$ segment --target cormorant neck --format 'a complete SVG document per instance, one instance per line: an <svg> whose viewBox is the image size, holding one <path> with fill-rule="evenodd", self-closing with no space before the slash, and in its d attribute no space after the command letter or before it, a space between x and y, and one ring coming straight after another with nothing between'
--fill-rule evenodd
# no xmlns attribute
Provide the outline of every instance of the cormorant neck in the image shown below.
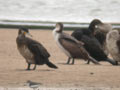
<svg viewBox="0 0 120 90"><path fill-rule="evenodd" d="M19 37L21 37L25 38L26 36L23 34L18 34Z"/></svg>
<svg viewBox="0 0 120 90"><path fill-rule="evenodd" d="M62 33L63 28L61 27L57 27L53 30L58 33Z"/></svg>

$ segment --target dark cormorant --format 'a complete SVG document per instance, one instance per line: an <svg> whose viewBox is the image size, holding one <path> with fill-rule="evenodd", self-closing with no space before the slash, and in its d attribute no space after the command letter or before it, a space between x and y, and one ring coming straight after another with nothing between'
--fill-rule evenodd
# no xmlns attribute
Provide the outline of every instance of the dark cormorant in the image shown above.
<svg viewBox="0 0 120 90"><path fill-rule="evenodd" d="M101 44L104 51L108 56L109 53L106 47L106 34L110 31L112 30L112 26L113 25L104 23L97 19L95 19L90 23L94 22L93 23L96 23L95 27L94 31L94 35L100 43ZM98 23L95 22L95 21L100 22ZM92 30L91 28L90 30Z"/></svg>
<svg viewBox="0 0 120 90"><path fill-rule="evenodd" d="M96 25L97 24L99 24L99 21L97 20L93 21L95 22L91 22L90 27L89 25L88 29L83 29L75 30L72 34L73 38L74 37L78 40L83 42L84 44L85 49L87 50L90 55L91 56L98 61L103 61L101 60L106 61L107 61L114 65L116 65L116 61L115 63L114 60L109 59L104 51L102 46L99 41L95 38L94 34L95 30L94 32ZM89 60L88 63L89 65Z"/></svg>
<svg viewBox="0 0 120 90"><path fill-rule="evenodd" d="M28 64L27 70L30 70L30 66L31 64L35 64L34 68L32 69L34 70L36 69L36 65L41 65L45 64L52 68L57 68L57 66L56 66L50 62L48 58L50 57L50 55L46 49L41 45L43 44L40 44L40 43L36 41L31 39L32 38L29 38L26 36L27 34L30 35L28 29L24 28L20 28L19 30L17 40L16 38L17 47L20 53L25 59Z"/></svg>
<svg viewBox="0 0 120 90"><path fill-rule="evenodd" d="M92 58L84 48L83 45L84 44L73 37L63 32L62 33L63 28L63 24L61 23L57 23L55 29L54 28L53 33L55 40L60 48L68 57L67 65L68 64L69 64L71 59L73 59L72 64L74 64L74 59L76 58L80 59L89 60L96 64L99 64L96 60Z"/></svg>

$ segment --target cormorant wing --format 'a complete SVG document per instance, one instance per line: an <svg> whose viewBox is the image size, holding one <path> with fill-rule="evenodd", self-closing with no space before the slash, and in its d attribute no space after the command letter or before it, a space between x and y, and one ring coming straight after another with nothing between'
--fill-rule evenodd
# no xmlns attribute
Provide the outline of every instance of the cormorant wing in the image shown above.
<svg viewBox="0 0 120 90"><path fill-rule="evenodd" d="M100 43L102 45L103 45L106 38L106 35L104 33L100 32L98 33L96 33L95 36Z"/></svg>
<svg viewBox="0 0 120 90"><path fill-rule="evenodd" d="M83 30L79 29L81 30L76 30L70 35L76 38L77 40L81 40L81 39L83 35Z"/></svg>
<svg viewBox="0 0 120 90"><path fill-rule="evenodd" d="M81 40L82 41L85 43L84 46L85 48L89 53L92 57L98 60L100 60L108 56L104 53L104 52L102 47L98 40L94 37L90 36L92 37L89 37L85 35L84 34Z"/></svg>
<svg viewBox="0 0 120 90"><path fill-rule="evenodd" d="M25 38L27 39L26 42L27 40L27 45L30 51L35 55L39 55L44 58L46 58L50 56L50 55L46 49L42 46L43 45L38 42L29 38Z"/></svg>
<svg viewBox="0 0 120 90"><path fill-rule="evenodd" d="M77 39L72 36L68 35L70 34L62 33L61 38L61 39L65 39L69 41L73 42L80 45L84 45L85 44L81 41L78 41Z"/></svg>
<svg viewBox="0 0 120 90"><path fill-rule="evenodd" d="M72 39L71 38L63 37L64 38L60 38L59 41L60 43L64 48L65 49L73 56L79 57L77 56L81 57L79 56L86 57L87 54L85 49L83 48L83 44L80 44L83 42L79 43Z"/></svg>

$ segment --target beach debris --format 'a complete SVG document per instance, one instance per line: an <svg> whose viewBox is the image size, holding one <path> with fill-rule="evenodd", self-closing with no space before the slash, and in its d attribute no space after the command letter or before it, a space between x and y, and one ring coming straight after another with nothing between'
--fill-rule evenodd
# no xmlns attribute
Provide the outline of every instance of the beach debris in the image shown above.
<svg viewBox="0 0 120 90"><path fill-rule="evenodd" d="M40 87L41 84L42 86L42 83L34 82L30 80L28 80L25 85L31 88L36 89Z"/></svg>

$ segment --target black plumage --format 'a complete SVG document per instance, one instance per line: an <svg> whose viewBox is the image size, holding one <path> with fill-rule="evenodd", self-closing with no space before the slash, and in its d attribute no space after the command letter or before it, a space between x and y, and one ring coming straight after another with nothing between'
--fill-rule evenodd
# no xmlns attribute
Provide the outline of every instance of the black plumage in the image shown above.
<svg viewBox="0 0 120 90"><path fill-rule="evenodd" d="M87 50L90 55L91 56L98 61L107 61L114 65L117 65L115 64L117 63L112 60L108 58L103 49L101 44L100 43L96 38L94 35L95 30L94 32L93 28L94 30L96 26L94 25L96 25L94 21L94 24L90 24L90 25L87 29L83 29L75 30L71 35L77 39L78 40L83 42L84 44L85 49ZM89 60L88 63L89 65Z"/></svg>
<svg viewBox="0 0 120 90"><path fill-rule="evenodd" d="M107 56L109 53L106 47L106 34L110 31L112 30L112 25L107 23L104 23L98 19L94 19L91 23L95 23L95 27L93 31L94 31L94 35L96 38L100 43L103 49ZM90 30L92 30L91 28ZM96 23L96 21L97 21L97 22Z"/></svg>
<svg viewBox="0 0 120 90"><path fill-rule="evenodd" d="M36 65L41 65L45 64L52 68L57 68L57 66L56 66L50 62L48 58L50 57L50 55L47 50L43 47L43 45L36 41L26 36L27 33L29 33L28 29L24 28L23 28L19 29L19 31L18 36L16 40L18 49L21 55L25 58L27 63L28 63L28 67L27 70L30 70L30 66L31 64L35 64L34 69L33 67L34 71L36 69Z"/></svg>
<svg viewBox="0 0 120 90"><path fill-rule="evenodd" d="M84 30L87 30L88 32L85 31L84 33L86 34L89 33L89 30L90 30L90 31L100 43L105 53L108 54L107 49L106 49L106 35L110 30L112 30L112 26L110 24L106 24L102 22L99 19L93 19L90 23L89 27L84 29ZM88 30L88 29L90 29ZM81 37L79 36L79 37ZM82 29L83 30L83 29Z"/></svg>

